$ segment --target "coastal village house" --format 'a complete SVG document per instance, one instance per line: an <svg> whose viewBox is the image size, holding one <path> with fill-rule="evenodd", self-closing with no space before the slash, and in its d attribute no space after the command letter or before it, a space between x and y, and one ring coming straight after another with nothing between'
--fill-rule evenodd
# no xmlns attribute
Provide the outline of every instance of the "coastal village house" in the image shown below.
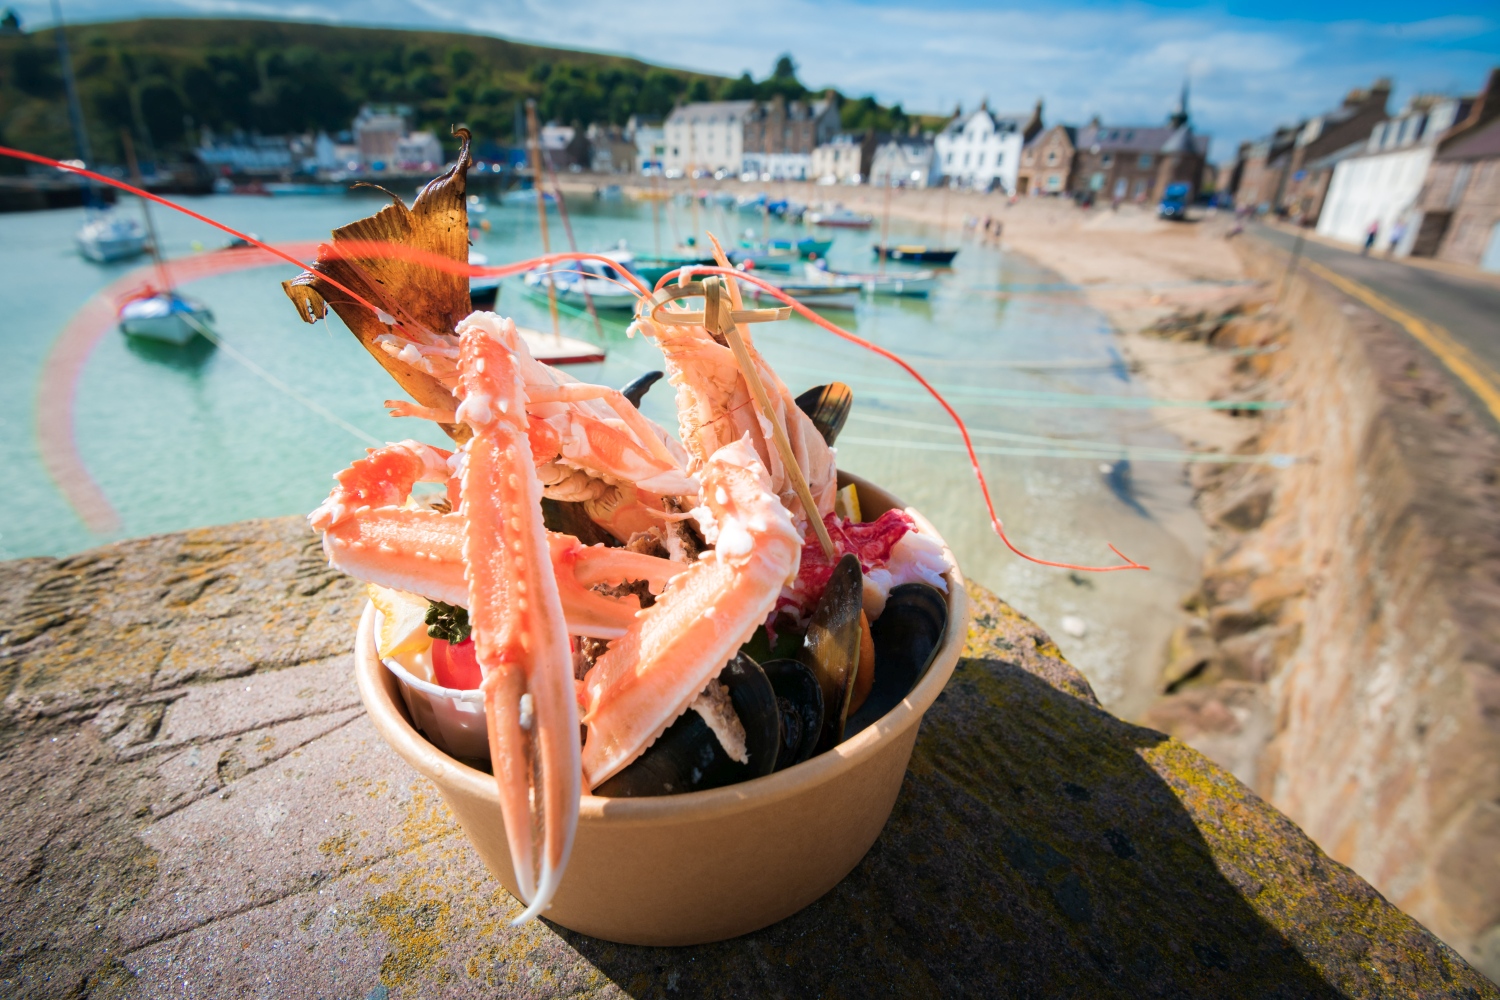
<svg viewBox="0 0 1500 1000"><path fill-rule="evenodd" d="M1313 163L1367 138L1373 126L1387 117L1386 106L1391 87L1388 80L1380 79L1368 90L1355 89L1346 96L1340 107L1294 126L1277 128L1274 132L1242 148L1243 158L1238 170L1239 180L1234 193L1236 207L1261 212L1289 212L1295 207L1309 223L1318 217L1313 201L1317 187L1328 184L1326 178L1313 176L1315 171L1303 169Z"/></svg>
<svg viewBox="0 0 1500 1000"><path fill-rule="evenodd" d="M768 102L755 102L743 117L743 156L738 171L758 174L763 179L803 180L813 176L812 155L816 147L832 141L840 126L837 99L829 92L822 98L813 102L787 101L779 94Z"/></svg>
<svg viewBox="0 0 1500 1000"><path fill-rule="evenodd" d="M1417 202L1440 138L1469 111L1473 99L1418 95L1396 117L1375 125L1368 137L1347 156L1342 150L1329 158L1337 157L1315 226L1319 234L1354 245L1362 244L1371 225L1376 225L1383 243L1400 220L1406 222L1406 233L1395 253L1408 254L1419 232ZM1304 205L1296 205L1291 213L1294 220L1310 210Z"/></svg>
<svg viewBox="0 0 1500 1000"><path fill-rule="evenodd" d="M1356 90L1350 93L1339 108L1311 118L1299 130L1287 161L1287 177L1278 207L1289 218L1303 224L1312 224L1319 218L1323 200L1338 162L1362 148L1371 135L1372 129L1388 118L1386 106L1392 86L1388 79L1379 79L1368 91Z"/></svg>
<svg viewBox="0 0 1500 1000"><path fill-rule="evenodd" d="M1077 128L1070 126L1056 125L1039 133L1023 147L1016 182L1016 193L1020 195L1065 194L1072 189L1072 173L1076 150Z"/></svg>
<svg viewBox="0 0 1500 1000"><path fill-rule="evenodd" d="M939 172L948 184L986 192L998 187L1011 194L1015 194L1022 148L1042 127L1042 105L1040 100L1031 114L1002 114L990 111L986 102L977 110L967 115L957 114L935 138Z"/></svg>
<svg viewBox="0 0 1500 1000"><path fill-rule="evenodd" d="M1185 86L1177 110L1169 116L1166 126L1126 126L1105 125L1096 118L1077 132L1073 172L1073 193L1092 192L1096 197L1119 201L1130 200L1140 202L1159 200L1169 184L1186 183L1189 187L1189 199L1195 198L1202 185L1210 137L1193 131L1189 117L1187 90Z"/></svg>
<svg viewBox="0 0 1500 1000"><path fill-rule="evenodd" d="M937 154L935 144L925 137L907 136L894 138L877 146L872 157L869 179L871 185L879 187L893 186L898 187L925 188L934 184L942 176L937 167Z"/></svg>
<svg viewBox="0 0 1500 1000"><path fill-rule="evenodd" d="M1238 169L1239 181L1235 188L1235 207L1252 211L1269 212L1280 202L1292 148L1300 129L1296 127L1278 127L1274 132L1243 147L1244 157Z"/></svg>
<svg viewBox="0 0 1500 1000"><path fill-rule="evenodd" d="M753 100L702 102L678 106L667 117L664 128L665 135L664 170L670 176L683 176L702 171L713 172L721 170L736 174L742 171L745 149L745 120L755 106Z"/></svg>
<svg viewBox="0 0 1500 1000"><path fill-rule="evenodd" d="M626 125L625 134L634 142L636 149L635 158L637 167L641 173L658 173L664 169L666 142L665 130L660 119L632 115Z"/></svg>
<svg viewBox="0 0 1500 1000"><path fill-rule="evenodd" d="M1492 70L1485 91L1474 101L1467 116L1450 130L1439 142L1419 203L1421 221L1412 253L1500 272L1500 68Z"/></svg>
<svg viewBox="0 0 1500 1000"><path fill-rule="evenodd" d="M810 177L824 183L842 183L859 184L868 178L872 159L876 146L875 133L868 132L862 137L845 133L833 136L831 140L816 147L812 152Z"/></svg>
<svg viewBox="0 0 1500 1000"><path fill-rule="evenodd" d="M616 125L595 123L588 126L586 134L589 146L590 168L595 173L634 173L636 168L637 146L626 129Z"/></svg>

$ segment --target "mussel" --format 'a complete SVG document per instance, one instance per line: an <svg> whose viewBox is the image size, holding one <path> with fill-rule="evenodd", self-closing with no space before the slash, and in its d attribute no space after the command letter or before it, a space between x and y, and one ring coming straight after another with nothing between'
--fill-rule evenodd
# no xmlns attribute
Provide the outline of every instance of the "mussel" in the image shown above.
<svg viewBox="0 0 1500 1000"><path fill-rule="evenodd" d="M926 672L943 640L948 618L947 598L941 591L925 583L906 583L891 588L882 615L870 625L875 652L875 666L872 690L864 703L847 721L847 733L852 735L877 721L902 701Z"/></svg>
<svg viewBox="0 0 1500 1000"><path fill-rule="evenodd" d="M834 382L807 390L795 398L796 405L812 420L827 444L831 446L847 420L853 401L851 388L840 382Z"/></svg>
<svg viewBox="0 0 1500 1000"><path fill-rule="evenodd" d="M824 703L821 688L816 677L808 666L795 659L775 659L761 665L773 688L781 715L781 740L775 769L779 771L808 759L815 753L822 730Z"/></svg>
<svg viewBox="0 0 1500 1000"><path fill-rule="evenodd" d="M716 679L727 688L732 707L744 730L748 764L731 758L708 723L696 710L688 709L635 761L594 789L596 795L611 797L635 797L677 794L716 788L770 774L776 767L781 739L781 714L775 692L765 672L750 657L740 654L730 661Z"/></svg>
<svg viewBox="0 0 1500 1000"><path fill-rule="evenodd" d="M861 631L860 623L863 597L862 571L857 557L849 552L843 556L835 566L822 597L812 614L804 642L796 658L812 670L822 690L824 706L823 727L816 751L820 753L842 742L859 659Z"/></svg>
<svg viewBox="0 0 1500 1000"><path fill-rule="evenodd" d="M620 391L636 408L640 408L642 398L655 382L663 377L663 371L653 370L640 375L624 386Z"/></svg>

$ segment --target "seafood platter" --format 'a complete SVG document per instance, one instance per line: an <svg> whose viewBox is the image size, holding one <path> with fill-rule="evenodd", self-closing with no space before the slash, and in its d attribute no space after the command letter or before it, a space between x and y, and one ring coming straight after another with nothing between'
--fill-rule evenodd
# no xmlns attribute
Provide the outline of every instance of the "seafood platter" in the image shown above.
<svg viewBox="0 0 1500 1000"><path fill-rule="evenodd" d="M488 867L522 903L517 921L537 916L613 941L677 945L734 936L790 915L834 886L869 849L894 804L921 716L951 673L968 624L961 576L933 527L881 489L836 469L834 443L854 400L837 381L794 396L753 345L752 325L785 319L790 309L745 309L736 282L684 274L638 296L632 330L659 346L678 409L676 437L637 408L657 372L622 390L583 382L534 358L512 320L471 308L464 268L433 267L434 260L467 261L466 145L455 166L426 187L410 209L400 201L335 233L310 269L283 287L309 323L333 309L410 398L386 401L391 416L435 423L452 443L444 448L409 439L374 449L338 474L330 497L309 516L332 566L368 584L370 598L356 636L360 690L380 735L438 787Z"/></svg>

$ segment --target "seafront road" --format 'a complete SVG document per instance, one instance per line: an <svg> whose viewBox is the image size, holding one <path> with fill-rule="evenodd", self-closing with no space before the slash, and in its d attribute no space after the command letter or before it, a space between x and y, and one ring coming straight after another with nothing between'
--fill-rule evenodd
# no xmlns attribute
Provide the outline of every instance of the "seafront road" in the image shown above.
<svg viewBox="0 0 1500 1000"><path fill-rule="evenodd" d="M1366 256L1310 238L1302 241L1299 266L1399 324L1434 354L1500 425L1500 276L1466 276L1373 254ZM1279 227L1253 223L1246 232L1281 250L1292 252L1297 236Z"/></svg>

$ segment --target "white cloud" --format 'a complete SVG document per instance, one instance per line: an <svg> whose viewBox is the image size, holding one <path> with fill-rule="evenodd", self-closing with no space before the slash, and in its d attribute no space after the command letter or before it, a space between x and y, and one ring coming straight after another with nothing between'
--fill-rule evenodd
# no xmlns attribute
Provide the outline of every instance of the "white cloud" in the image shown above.
<svg viewBox="0 0 1500 1000"><path fill-rule="evenodd" d="M530 0L335 0L287 4L246 0L65 0L70 19L114 19L143 13L294 18L356 24L476 31L528 42L622 53L658 63L732 75L747 69L762 76L781 52L790 51L799 60L803 82L902 103L909 110L948 111L957 101L971 107L986 95L994 106L1021 110L1045 96L1048 121L1082 121L1092 114L1139 123L1158 122L1170 111L1184 76L1192 72L1195 123L1216 136L1215 155L1225 155L1238 141L1333 104L1348 90L1383 75L1394 76L1405 89L1476 89L1492 59L1483 40L1466 51L1449 44L1495 36L1495 23L1479 17L1436 17L1404 24L1269 22L1209 10L1164 12L1141 6L960 9L910 0L907 5L857 3L852 0L762 0L757 4L711 7L689 0L641 0L628 7L602 0L544 4ZM29 24L49 22L48 0L23 0L18 6Z"/></svg>

